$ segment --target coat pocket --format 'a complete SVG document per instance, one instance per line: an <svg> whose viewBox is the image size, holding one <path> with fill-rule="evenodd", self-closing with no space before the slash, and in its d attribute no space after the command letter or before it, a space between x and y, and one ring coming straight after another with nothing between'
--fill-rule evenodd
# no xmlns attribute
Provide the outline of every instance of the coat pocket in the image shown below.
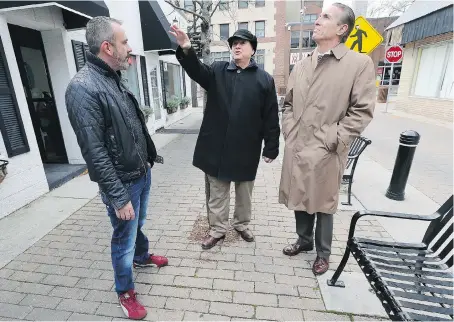
<svg viewBox="0 0 454 322"><path fill-rule="evenodd" d="M329 152L335 152L338 144L337 131L338 127L336 122L328 127L325 137L324 144L326 148Z"/></svg>

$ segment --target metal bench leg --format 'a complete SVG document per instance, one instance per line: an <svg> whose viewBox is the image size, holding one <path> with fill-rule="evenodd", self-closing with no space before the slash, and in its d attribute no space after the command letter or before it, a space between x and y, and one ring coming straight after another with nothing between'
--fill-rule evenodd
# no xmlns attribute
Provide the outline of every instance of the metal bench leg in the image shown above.
<svg viewBox="0 0 454 322"><path fill-rule="evenodd" d="M339 265L332 278L326 281L329 286L338 287L342 287L344 289L345 285L343 281L338 281L338 279L343 271L348 260L350 255L350 249L348 245L347 246L344 255Z"/></svg>
<svg viewBox="0 0 454 322"><path fill-rule="evenodd" d="M353 205L351 203L351 191L352 183L352 179L349 179L348 188L348 202L342 202L342 205L347 205L349 206Z"/></svg>

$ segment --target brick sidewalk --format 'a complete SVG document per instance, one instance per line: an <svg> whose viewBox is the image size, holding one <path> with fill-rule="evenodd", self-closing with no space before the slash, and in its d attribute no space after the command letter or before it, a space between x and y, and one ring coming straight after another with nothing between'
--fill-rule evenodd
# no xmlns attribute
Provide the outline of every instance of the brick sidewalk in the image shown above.
<svg viewBox="0 0 454 322"><path fill-rule="evenodd" d="M197 220L202 221L206 218L203 174L191 165L196 135L187 134L180 136L161 150L165 163L154 167L152 192L149 208L149 219L145 227L149 237L151 251L169 257L169 267L136 270L136 288L149 312L146 320L223 320L255 319L264 320L370 320L371 318L341 314L327 313L316 280L311 271L311 265L316 252L303 253L290 259L282 254L282 247L295 240L293 213L277 203L277 197L281 164L277 161L270 164L261 163L254 188L252 229L256 236L256 242L248 243L236 237L209 251L201 251L200 242L189 239ZM95 198L10 263L0 271L0 320L22 319L31 320L118 320L125 319L113 290L113 274L110 258L110 246L111 226L100 198ZM340 211L335 216L333 251L330 268L335 269L343 253L352 212ZM375 220L361 222L359 226L362 236L390 238ZM358 270L356 263L347 265L347 270Z"/></svg>

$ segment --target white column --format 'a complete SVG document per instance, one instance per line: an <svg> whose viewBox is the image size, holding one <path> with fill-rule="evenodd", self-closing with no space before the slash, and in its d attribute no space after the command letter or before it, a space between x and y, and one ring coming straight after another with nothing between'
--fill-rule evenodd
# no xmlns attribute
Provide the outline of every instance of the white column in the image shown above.
<svg viewBox="0 0 454 322"><path fill-rule="evenodd" d="M8 174L6 178L2 183L0 189L0 218L5 216L20 208L46 193L49 189L38 147L21 79L6 20L3 16L0 16L0 35L5 53L7 66L10 72L12 84L15 94L30 149L30 152L19 155L8 159L4 141L0 132L0 153L2 158L7 158L9 162L8 169Z"/></svg>

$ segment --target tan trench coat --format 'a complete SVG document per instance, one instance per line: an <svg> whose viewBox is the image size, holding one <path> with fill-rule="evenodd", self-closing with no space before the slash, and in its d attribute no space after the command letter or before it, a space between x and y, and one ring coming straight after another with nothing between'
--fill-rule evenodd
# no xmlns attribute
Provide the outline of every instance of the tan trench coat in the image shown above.
<svg viewBox="0 0 454 322"><path fill-rule="evenodd" d="M279 191L279 202L286 205L291 210L300 210L313 214L317 212L334 214L338 206L340 184L345 167L350 144L356 136L360 135L372 119L375 105L375 77L374 64L369 56L351 51L343 43L333 48L331 56L325 56L317 65L317 49L308 57L297 63L291 73L284 103L285 109L282 120L282 130L285 140L284 158Z"/></svg>

